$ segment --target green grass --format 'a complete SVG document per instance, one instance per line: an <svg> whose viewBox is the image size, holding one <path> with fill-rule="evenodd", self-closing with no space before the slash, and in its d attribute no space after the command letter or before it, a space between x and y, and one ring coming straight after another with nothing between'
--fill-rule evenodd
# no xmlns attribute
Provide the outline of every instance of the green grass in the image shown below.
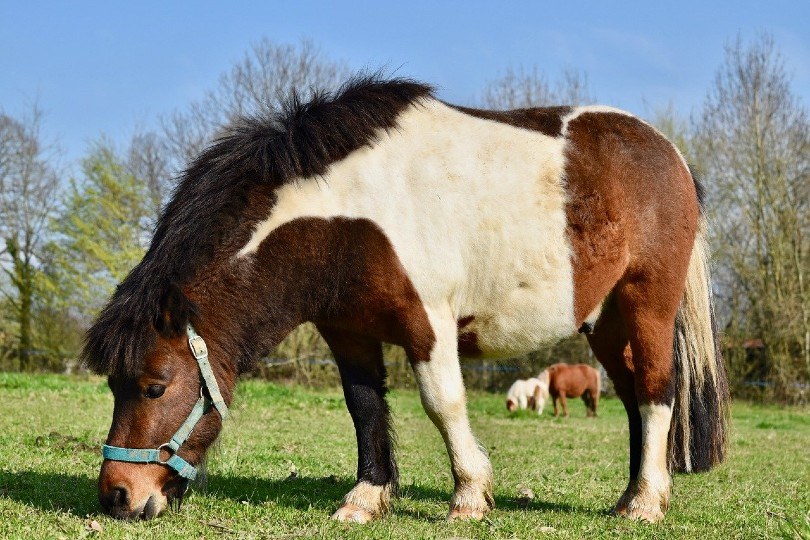
<svg viewBox="0 0 810 540"><path fill-rule="evenodd" d="M495 473L496 508L483 522L449 523L444 521L453 480L440 436L426 417L414 391L392 391L391 404L399 437L401 495L388 518L362 527L328 520L353 482L356 454L352 425L339 390L314 390L250 381L241 382L230 420L209 461L207 483L189 494L181 511L168 513L150 522L117 522L100 514L94 487L101 459L99 447L109 427L113 402L103 379L36 375L0 374L0 538L295 538L318 537L341 538L737 538L810 537L810 525L805 517L810 508L810 411L737 403L733 407L732 446L728 462L708 474L676 476L671 507L664 523L651 526L614 517L607 512L626 485L627 433L623 409L617 400L603 400L599 419L586 419L581 401L571 404L571 418L561 420L524 413L508 417L500 395L471 392L469 408L474 431L490 452ZM533 490L536 496L525 509L517 498L522 486ZM92 519L101 524L101 534L87 528ZM293 467L299 475L288 480Z"/></svg>

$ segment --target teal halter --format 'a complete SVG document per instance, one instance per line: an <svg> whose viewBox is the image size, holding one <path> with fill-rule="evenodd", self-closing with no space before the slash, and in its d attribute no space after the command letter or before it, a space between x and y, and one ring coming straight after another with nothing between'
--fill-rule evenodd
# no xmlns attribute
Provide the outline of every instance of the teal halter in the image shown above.
<svg viewBox="0 0 810 540"><path fill-rule="evenodd" d="M223 421L228 417L228 409L221 394L208 358L208 351L205 342L196 332L192 326L188 323L187 328L188 341L191 351L198 363L203 380L200 391L200 397L188 417L168 442L161 445L156 449L134 449L103 445L102 454L105 459L116 461L143 463L156 463L168 466L176 471L180 477L192 480L196 477L198 469L176 454L178 449L188 438L196 425L202 417L213 405L219 412ZM171 455L167 460L161 459L161 454L164 450ZM208 394L204 393L207 388Z"/></svg>

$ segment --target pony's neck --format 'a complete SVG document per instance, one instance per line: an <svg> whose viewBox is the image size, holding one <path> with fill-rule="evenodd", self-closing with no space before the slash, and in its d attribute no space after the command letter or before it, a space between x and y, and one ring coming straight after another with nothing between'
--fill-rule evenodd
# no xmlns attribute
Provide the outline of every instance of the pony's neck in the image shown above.
<svg viewBox="0 0 810 540"><path fill-rule="evenodd" d="M324 289L315 277L322 275L321 260L302 260L300 254L288 248L293 253L273 258L273 265L257 261L245 261L223 269L218 274L210 271L199 279L196 285L189 288L189 295L198 304L202 316L198 330L203 337L210 336L219 343L236 374L250 370L258 359L267 354L276 346L297 326L316 317L320 307L319 299L323 297Z"/></svg>

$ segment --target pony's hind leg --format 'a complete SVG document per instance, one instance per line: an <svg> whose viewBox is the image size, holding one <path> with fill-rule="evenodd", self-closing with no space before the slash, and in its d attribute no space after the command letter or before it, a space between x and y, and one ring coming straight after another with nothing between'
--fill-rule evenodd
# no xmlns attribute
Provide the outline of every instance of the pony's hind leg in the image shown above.
<svg viewBox="0 0 810 540"><path fill-rule="evenodd" d="M454 493L451 499L448 519L479 519L495 505L492 495L492 473L490 461L475 439L470 428L467 412L465 391L458 358L457 324L448 307L443 310L427 310L435 336L435 343L427 358L410 357L419 388L421 400L427 414L439 430L444 440L450 459L455 484Z"/></svg>
<svg viewBox="0 0 810 540"><path fill-rule="evenodd" d="M658 280L636 280L631 284L624 284L617 290L617 298L622 317L627 327L634 370L634 383L641 425L641 452L638 477L635 484L631 484L617 507L617 512L628 517L653 522L660 521L668 508L671 488L671 478L667 464L669 432L671 425L674 396L673 344L674 334L674 321L683 290L671 284L679 282L675 276L670 283L662 283Z"/></svg>
<svg viewBox="0 0 810 540"><path fill-rule="evenodd" d="M614 508L614 513L625 513L630 495L635 490L641 463L641 444L642 434L641 419L636 395L630 348L626 330L614 297L611 295L606 301L599 319L592 333L586 336L595 355L610 377L617 395L621 399L628 417L629 439L629 477L628 486Z"/></svg>
<svg viewBox="0 0 810 540"><path fill-rule="evenodd" d="M563 412L563 416L567 418L569 415L567 409L567 405L566 394L563 390L559 393L559 397L561 405Z"/></svg>
<svg viewBox="0 0 810 540"><path fill-rule="evenodd" d="M384 367L381 343L376 340L350 333L319 326L319 330L333 352L340 373L346 403L355 427L358 451L357 482L345 497L342 505L331 517L336 520L364 523L381 516L389 510L391 493L396 491L397 469L392 444L391 425L388 407L384 397L386 392Z"/></svg>
<svg viewBox="0 0 810 540"><path fill-rule="evenodd" d="M585 390L582 395L583 404L584 402L586 409L586 417L593 417L593 404L590 390Z"/></svg>

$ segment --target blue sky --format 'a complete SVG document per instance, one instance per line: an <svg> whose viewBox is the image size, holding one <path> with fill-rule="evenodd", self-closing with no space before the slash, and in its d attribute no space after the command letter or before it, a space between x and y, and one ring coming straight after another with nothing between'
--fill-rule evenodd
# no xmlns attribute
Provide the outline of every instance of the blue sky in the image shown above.
<svg viewBox="0 0 810 540"><path fill-rule="evenodd" d="M41 2L30 0L0 0L0 110L17 116L36 98L45 112L45 134L61 146L67 163L80 158L88 143L103 134L124 143L137 126L156 126L157 117L200 97L253 43L263 37L279 42L296 43L303 38L311 39L328 57L344 60L353 68L398 68L396 73L437 84L442 98L465 105L477 102L486 84L502 75L508 67L538 67L553 82L566 67L587 72L591 91L599 101L641 113L671 101L682 114L698 109L723 58L723 45L739 34L749 42L762 30L772 34L794 79L793 88L807 106L810 102L810 0L709 2L705 1L497 2L379 1L325 2L304 1L270 2L177 2L142 0L135 2Z"/></svg>

